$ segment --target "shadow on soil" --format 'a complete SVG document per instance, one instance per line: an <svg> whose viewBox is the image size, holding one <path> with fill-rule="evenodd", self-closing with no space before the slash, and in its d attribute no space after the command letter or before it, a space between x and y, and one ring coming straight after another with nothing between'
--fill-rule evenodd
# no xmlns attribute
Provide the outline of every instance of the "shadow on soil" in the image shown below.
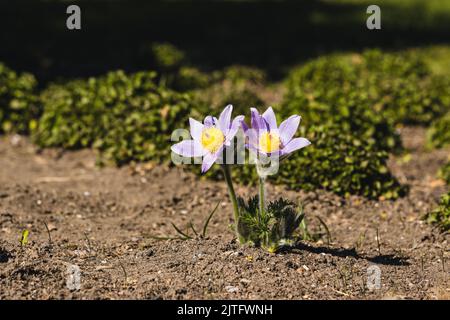
<svg viewBox="0 0 450 320"><path fill-rule="evenodd" d="M299 243L294 247L289 249L285 249L285 252L297 253L299 250L317 254L325 253L334 256L343 258L347 257L351 257L357 259L363 259L376 264L388 265L397 266L407 266L411 264L407 261L408 257L397 256L392 254L385 254L374 256L370 256L362 255L358 254L355 248L350 249L340 248L334 248L321 246L317 247L313 247L303 243Z"/></svg>
<svg viewBox="0 0 450 320"><path fill-rule="evenodd" d="M9 252L2 248L0 248L0 263L6 263L8 262L10 257L11 257L9 253Z"/></svg>

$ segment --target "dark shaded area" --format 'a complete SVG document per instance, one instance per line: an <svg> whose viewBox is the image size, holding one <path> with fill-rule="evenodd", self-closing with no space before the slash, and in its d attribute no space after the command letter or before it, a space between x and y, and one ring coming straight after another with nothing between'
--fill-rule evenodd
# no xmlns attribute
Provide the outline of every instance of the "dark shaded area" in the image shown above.
<svg viewBox="0 0 450 320"><path fill-rule="evenodd" d="M381 255L373 257L365 258L369 261L376 264L389 265L402 266L406 266L410 265L410 264L407 257L402 257L390 254L386 254L388 255Z"/></svg>
<svg viewBox="0 0 450 320"><path fill-rule="evenodd" d="M424 11L420 5L406 10L400 7L382 6L382 30L370 31L366 28L366 5L326 3L318 0L296 1L207 2L199 1L104 1L94 0L76 1L82 12L82 31L69 31L66 27L66 7L72 2L34 0L30 1L19 0L0 2L0 60L15 69L33 72L42 82L61 77L75 77L101 74L109 70L120 68L131 71L153 67L150 45L155 42L171 42L186 51L191 63L206 69L217 68L232 64L247 64L265 68L273 78L279 76L285 67L316 55L339 50L358 50L368 47L399 48L447 42L450 31L450 18L444 14L436 18L434 23L424 23L421 18Z"/></svg>
<svg viewBox="0 0 450 320"><path fill-rule="evenodd" d="M0 263L7 263L11 257L10 253L5 249L1 248L0 249Z"/></svg>
<svg viewBox="0 0 450 320"><path fill-rule="evenodd" d="M319 247L313 247L307 244L299 243L292 249L287 248L286 250L290 251L295 250L305 251L317 254L323 253L342 258L351 257L357 259L364 259L368 261L377 264L386 265L403 266L407 266L411 264L408 261L408 257L403 257L390 254L386 254L370 257L358 254L355 248L348 249L344 248L334 248L321 246Z"/></svg>

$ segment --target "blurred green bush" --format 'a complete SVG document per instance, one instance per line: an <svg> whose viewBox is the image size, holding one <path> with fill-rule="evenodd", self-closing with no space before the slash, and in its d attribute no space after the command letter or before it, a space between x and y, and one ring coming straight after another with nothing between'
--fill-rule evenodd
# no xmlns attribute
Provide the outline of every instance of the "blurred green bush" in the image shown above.
<svg viewBox="0 0 450 320"><path fill-rule="evenodd" d="M191 86L189 92L194 96L197 103L196 107L192 114L195 117L201 119L207 114L213 114L218 115L226 105L232 104L234 108L233 114L237 115L241 114L244 115L248 113L250 107L263 107L265 104L259 93L267 86L265 72L259 69L247 66L233 65L222 70L218 70L208 74L208 85L195 87Z"/></svg>
<svg viewBox="0 0 450 320"><path fill-rule="evenodd" d="M450 112L433 122L427 132L427 138L428 146L436 148L442 148L450 145Z"/></svg>
<svg viewBox="0 0 450 320"><path fill-rule="evenodd" d="M442 76L434 76L420 53L413 51L397 53L385 53L378 50L369 50L359 54L347 54L326 56L312 61L292 71L287 81L287 92L284 102L284 107L291 110L303 111L305 120L316 122L328 117L339 118L341 114L347 114L349 108L361 108L371 117L379 120L381 115L387 121L393 124L414 124L427 125L433 120L446 113L450 108L450 99L449 78ZM395 138L391 134L384 137Z"/></svg>
<svg viewBox="0 0 450 320"><path fill-rule="evenodd" d="M446 194L442 195L439 205L436 209L426 214L423 218L429 223L438 226L442 231L446 231L450 230L450 191Z"/></svg>
<svg viewBox="0 0 450 320"><path fill-rule="evenodd" d="M285 184L294 189L312 190L318 188L326 189L338 194L347 196L351 194L358 194L370 198L394 199L405 194L408 188L400 185L387 169L388 152L378 147L375 142L371 143L362 135L358 135L358 131L345 130L340 123L331 121L318 125L313 125L301 130L301 136L306 136L313 144L293 154L280 168L280 172L275 178L276 182Z"/></svg>
<svg viewBox="0 0 450 320"><path fill-rule="evenodd" d="M226 79L236 84L246 83L257 84L265 84L267 76L263 70L254 67L239 65L232 65L222 70L221 75L222 80Z"/></svg>
<svg viewBox="0 0 450 320"><path fill-rule="evenodd" d="M18 74L0 62L0 133L4 132L7 133L13 132L20 133L28 133L31 127L35 125L35 120L39 115L40 111L37 94L37 82L33 75L26 73Z"/></svg>
<svg viewBox="0 0 450 320"><path fill-rule="evenodd" d="M450 161L449 161L441 168L439 172L439 176L446 181L447 185L449 185L450 187Z"/></svg>
<svg viewBox="0 0 450 320"><path fill-rule="evenodd" d="M446 85L448 78L433 75L419 53L413 51L400 53L384 53L378 50L369 50L360 54L332 55L319 58L293 70L286 80L287 91L279 110L283 119L293 114L301 114L306 136L312 141L312 145L295 154L282 166L278 181L294 188L310 189L320 187L327 189L339 194L360 194L370 198L382 197L394 199L406 191L389 172L386 164L388 153L402 150L401 141L394 127L399 124L418 124L425 125L438 118L449 109L449 91Z"/></svg>
<svg viewBox="0 0 450 320"><path fill-rule="evenodd" d="M152 46L152 52L154 61L155 59L155 64L158 69L168 71L173 71L178 69L182 66L184 61L186 57L184 52L173 45L169 43L154 43Z"/></svg>
<svg viewBox="0 0 450 320"><path fill-rule="evenodd" d="M422 79L426 74L426 66L416 55L407 58L372 50L359 55L332 55L319 58L293 70L286 80L287 91L279 110L282 119L294 114L301 114L303 134L311 140L312 145L291 156L281 168L280 175L274 179L295 189L299 188L308 190L316 188L324 188L343 195L358 194L371 198L381 197L391 199L404 194L407 189L399 183L390 173L387 167L389 152L396 152L402 149L400 138L395 129L397 123L410 121L389 115L391 104L383 103L383 97L395 93L382 91L380 84L407 79L409 75ZM401 108L409 108L408 104L404 103ZM388 85L382 90L388 90Z"/></svg>
<svg viewBox="0 0 450 320"><path fill-rule="evenodd" d="M178 91L185 92L206 87L209 86L212 80L212 75L204 72L197 68L190 65L187 58L186 53L170 43L154 43L151 48L152 52L153 62L159 75L158 82L162 85Z"/></svg>
<svg viewBox="0 0 450 320"><path fill-rule="evenodd" d="M206 88L210 86L212 80L212 75L204 72L194 67L182 66L172 77L171 83L168 83L168 86L175 90L183 92L188 92L193 90Z"/></svg>
<svg viewBox="0 0 450 320"><path fill-rule="evenodd" d="M41 98L43 106L43 114L33 134L34 141L41 147L61 147L71 149L85 147L93 147L101 151L103 159L111 161L117 164L121 164L131 161L162 160L167 159L170 154L170 134L182 124L187 122L188 115L193 107L192 100L189 95L175 92L159 86L155 83L156 73L152 72L143 72L127 75L121 71L115 71L101 77L75 81L62 85L52 85L41 94Z"/></svg>

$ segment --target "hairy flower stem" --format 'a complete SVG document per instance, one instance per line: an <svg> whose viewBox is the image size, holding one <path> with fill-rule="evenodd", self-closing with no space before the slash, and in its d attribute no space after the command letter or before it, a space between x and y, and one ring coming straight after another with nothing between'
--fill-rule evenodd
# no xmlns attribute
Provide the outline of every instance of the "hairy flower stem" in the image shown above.
<svg viewBox="0 0 450 320"><path fill-rule="evenodd" d="M260 176L259 181L259 218L260 220L265 213L265 177Z"/></svg>
<svg viewBox="0 0 450 320"><path fill-rule="evenodd" d="M266 176L262 174L259 177L259 212L258 218L260 223L266 220L265 217L266 213L265 198L266 193L265 186ZM275 248L272 243L270 237L269 232L264 233L264 238L262 241L261 246L269 252L273 254L276 250L276 246ZM268 226L264 225L265 229Z"/></svg>
<svg viewBox="0 0 450 320"><path fill-rule="evenodd" d="M233 185L231 177L230 168L227 164L222 164L222 169L224 173L225 180L227 184L230 199L232 203L233 207L234 218L235 228L238 238L241 243L245 242L239 234L238 229L239 213L239 209L236 194Z"/></svg>

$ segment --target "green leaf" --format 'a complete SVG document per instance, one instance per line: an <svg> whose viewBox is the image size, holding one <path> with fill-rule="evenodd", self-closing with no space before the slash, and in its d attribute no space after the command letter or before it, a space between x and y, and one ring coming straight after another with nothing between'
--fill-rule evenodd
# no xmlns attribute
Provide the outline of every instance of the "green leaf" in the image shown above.
<svg viewBox="0 0 450 320"><path fill-rule="evenodd" d="M26 230L23 230L21 235L20 240L19 238L20 244L21 246L25 246L28 242L29 230L25 229Z"/></svg>
<svg viewBox="0 0 450 320"><path fill-rule="evenodd" d="M176 231L183 237L187 239L192 239L192 237L191 237L182 231L173 223L171 223L171 224Z"/></svg>
<svg viewBox="0 0 450 320"><path fill-rule="evenodd" d="M210 221L212 217L217 210L220 204L220 201L219 201L213 210L212 210L204 224L202 233L202 237L206 237L207 229Z"/></svg>

